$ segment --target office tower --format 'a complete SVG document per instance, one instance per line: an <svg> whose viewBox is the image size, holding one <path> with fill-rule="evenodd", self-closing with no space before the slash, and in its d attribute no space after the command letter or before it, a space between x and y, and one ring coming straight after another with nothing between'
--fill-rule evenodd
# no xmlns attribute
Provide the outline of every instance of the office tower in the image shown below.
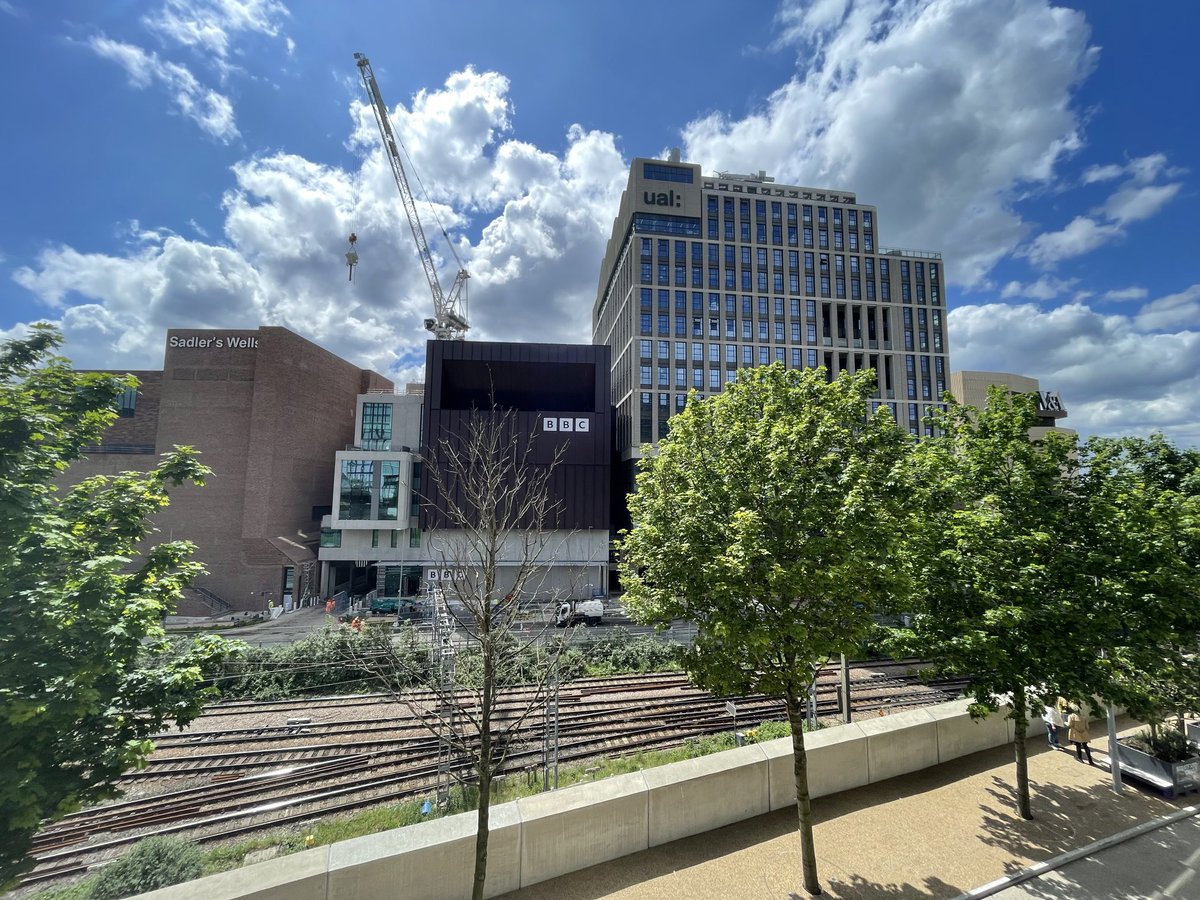
<svg viewBox="0 0 1200 900"><path fill-rule="evenodd" d="M743 368L779 361L790 368L825 367L831 378L841 371L877 370L878 388L872 403L889 405L898 422L916 435L929 432L923 418L945 389L949 370L943 262L940 253L884 247L876 208L860 202L853 192L777 184L765 174L702 173L699 165L681 162L676 152L667 160L635 158L602 263L592 318L593 343L610 346L618 462L625 470L614 477L626 483L643 445L652 445L667 433L669 417L683 408L690 389L704 396L721 390Z"/></svg>

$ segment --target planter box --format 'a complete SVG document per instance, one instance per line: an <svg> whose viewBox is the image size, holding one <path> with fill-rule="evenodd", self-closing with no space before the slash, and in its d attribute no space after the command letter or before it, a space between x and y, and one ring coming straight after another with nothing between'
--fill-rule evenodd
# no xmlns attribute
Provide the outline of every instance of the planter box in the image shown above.
<svg viewBox="0 0 1200 900"><path fill-rule="evenodd" d="M1147 782L1167 792L1169 797L1173 797L1177 794L1200 790L1200 755L1174 764L1165 762L1139 750L1118 742L1117 749L1121 771Z"/></svg>

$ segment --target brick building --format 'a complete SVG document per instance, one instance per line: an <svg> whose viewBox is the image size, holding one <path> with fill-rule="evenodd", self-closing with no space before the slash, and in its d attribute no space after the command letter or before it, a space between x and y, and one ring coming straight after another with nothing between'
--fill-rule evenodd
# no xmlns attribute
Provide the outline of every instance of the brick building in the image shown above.
<svg viewBox="0 0 1200 900"><path fill-rule="evenodd" d="M66 473L66 484L92 475L153 468L159 456L177 445L195 446L213 473L204 487L183 486L172 491L172 504L155 519L160 539L184 538L197 544L196 556L210 571L196 580L180 613L260 609L316 593L316 553L321 517L329 511L329 468L336 452L354 442L355 397L370 391L393 390L390 380L353 365L282 327L264 327L251 330L168 330L162 370L133 372L141 386L121 399L121 415L98 446Z"/></svg>

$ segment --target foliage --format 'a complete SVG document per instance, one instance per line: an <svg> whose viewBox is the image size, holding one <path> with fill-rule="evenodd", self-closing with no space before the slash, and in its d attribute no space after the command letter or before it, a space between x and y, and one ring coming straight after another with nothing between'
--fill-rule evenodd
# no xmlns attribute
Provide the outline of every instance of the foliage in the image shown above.
<svg viewBox="0 0 1200 900"><path fill-rule="evenodd" d="M1076 698L1091 697L1103 683L1098 655L1099 640L1090 606L1092 589L1083 542L1087 521L1079 505L1075 442L1053 433L1040 442L1030 441L1028 429L1037 423L1036 398L991 388L985 410L951 403L947 412L934 417L942 436L924 440L912 455L912 478L920 487L920 502L905 530L908 537L901 557L911 574L911 627L898 629L892 650L933 659L938 675L969 676L973 714L987 714L1008 701L1016 727L1018 806L1024 818L1031 818L1024 741L1028 720L1044 693Z"/></svg>
<svg viewBox="0 0 1200 900"><path fill-rule="evenodd" d="M92 884L89 896L92 900L115 900L195 879L204 872L204 855L194 844L171 836L160 835L144 839L137 844L129 854L103 868Z"/></svg>
<svg viewBox="0 0 1200 900"><path fill-rule="evenodd" d="M206 695L201 688L201 667L224 652L224 643L215 637L197 641L186 655L167 655L161 621L201 566L191 559L193 545L181 540L148 545L151 517L168 503L168 488L187 482L201 484L208 473L191 448L175 448L151 471L90 478L63 492L54 483L115 420L117 398L137 381L102 373L74 373L65 359L52 355L62 337L50 326L35 326L29 336L0 346L0 872L0 886L29 866L23 858L40 821L115 794L114 780L125 770L140 764L152 747L148 738L169 721L182 725L197 716Z"/></svg>
<svg viewBox="0 0 1200 900"><path fill-rule="evenodd" d="M1163 730L1154 730L1147 728L1133 736L1122 739L1123 743L1168 763L1180 762L1197 756L1197 751L1190 746L1185 734L1173 729Z"/></svg>
<svg viewBox="0 0 1200 900"><path fill-rule="evenodd" d="M1091 439L1085 449L1082 491L1092 522L1088 543L1090 572L1094 580L1093 614L1101 626L1112 683L1108 695L1140 719L1156 724L1169 715L1200 708L1200 666L1196 666L1200 637L1200 450L1179 451L1159 434L1149 438Z"/></svg>
<svg viewBox="0 0 1200 900"><path fill-rule="evenodd" d="M805 699L818 667L840 652L850 653L869 634L873 613L898 587L898 574L889 561L907 488L896 472L909 451L910 439L895 425L885 405L869 416L867 399L875 389L874 373L845 374L827 383L825 370L788 370L777 364L742 371L725 391L699 403L693 395L684 411L671 419L671 433L641 459L636 492L629 501L633 527L618 544L626 607L638 620L664 625L672 618L689 618L700 629L693 646L682 653L682 663L702 687L728 694L759 692L786 700L793 736L806 889L817 890L802 727Z"/></svg>
<svg viewBox="0 0 1200 900"><path fill-rule="evenodd" d="M413 627L407 625L394 635L387 629L365 628L361 632L345 626L329 626L287 645L260 647L238 644L235 652L204 671L206 677L212 680L223 699L271 700L307 693L361 692L373 685L375 674L366 661L394 655L404 658L405 664L397 669L398 683L405 688L421 684L428 669L428 649L419 646Z"/></svg>

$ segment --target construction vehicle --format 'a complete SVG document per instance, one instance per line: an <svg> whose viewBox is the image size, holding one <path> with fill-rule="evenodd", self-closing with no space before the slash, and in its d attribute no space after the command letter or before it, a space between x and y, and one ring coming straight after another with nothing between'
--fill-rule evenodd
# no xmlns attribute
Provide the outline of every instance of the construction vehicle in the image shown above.
<svg viewBox="0 0 1200 900"><path fill-rule="evenodd" d="M602 624L603 612L603 602L599 599L592 599L588 600L567 600L559 604L555 617L555 627L565 627L582 623L592 627Z"/></svg>
<svg viewBox="0 0 1200 900"><path fill-rule="evenodd" d="M458 266L458 270L449 290L443 293L432 254L421 223L407 174L401 158L402 144L396 135L369 61L363 54L355 52L354 56L372 105L387 157L400 193L408 220L434 301L434 317L424 319L424 325L438 340L463 340L468 329L466 287L469 274L454 250L453 244L444 228L440 229Z"/></svg>

